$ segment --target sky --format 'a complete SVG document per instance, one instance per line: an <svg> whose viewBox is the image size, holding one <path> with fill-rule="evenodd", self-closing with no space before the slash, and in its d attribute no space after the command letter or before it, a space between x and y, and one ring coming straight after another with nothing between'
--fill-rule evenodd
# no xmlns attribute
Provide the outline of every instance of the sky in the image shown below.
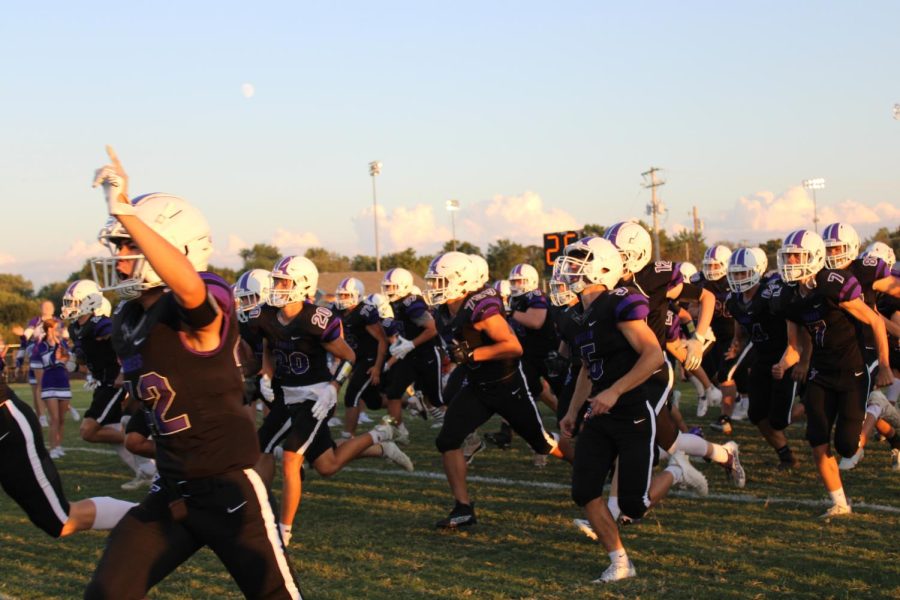
<svg viewBox="0 0 900 600"><path fill-rule="evenodd" d="M22 273L37 285L64 278L101 249L94 240L106 216L101 192L89 188L93 170L105 162L104 144L114 145L130 175L132 192L166 191L185 197L204 211L213 232L215 265L238 267L237 250L257 242L275 243L286 253L300 253L313 244L346 254L374 254L371 160L384 163L376 182L382 253L410 247L432 253L452 235L446 200L457 198L456 237L485 247L498 237L540 245L541 233L642 217L649 198L640 174L652 166L661 168L666 184L658 190L667 210L661 225L671 232L690 224L690 208L697 205L707 241L761 242L812 224L812 199L799 183L805 178L826 178L816 197L821 224L846 219L865 237L880 226L900 226L900 171L896 167L900 124L891 111L900 100L899 2L781 2L398 2L45 2L6 7L0 25L0 199L4 215L0 249L0 272Z"/></svg>

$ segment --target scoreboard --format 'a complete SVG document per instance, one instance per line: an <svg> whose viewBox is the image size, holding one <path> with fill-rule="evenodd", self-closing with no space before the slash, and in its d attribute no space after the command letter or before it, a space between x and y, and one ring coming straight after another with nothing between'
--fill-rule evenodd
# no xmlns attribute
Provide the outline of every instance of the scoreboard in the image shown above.
<svg viewBox="0 0 900 600"><path fill-rule="evenodd" d="M543 233L544 262L545 274L549 275L552 271L555 260L563 251L566 246L582 237L580 231L565 231L563 232Z"/></svg>

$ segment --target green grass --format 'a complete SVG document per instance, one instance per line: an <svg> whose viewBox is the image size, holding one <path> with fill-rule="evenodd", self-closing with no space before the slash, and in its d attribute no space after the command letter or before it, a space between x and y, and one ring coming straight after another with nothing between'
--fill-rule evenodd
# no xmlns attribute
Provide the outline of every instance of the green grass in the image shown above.
<svg viewBox="0 0 900 600"><path fill-rule="evenodd" d="M571 527L571 518L582 516L569 497L570 467L554 460L544 470L532 467L530 451L519 438L509 451L490 450L479 455L469 475L552 484L543 488L504 483L470 482L470 489L477 506L479 524L467 532L436 532L432 524L447 513L453 504L444 479L405 476L382 460L357 461L333 478L307 477L290 553L306 598L474 598L483 599L530 598L550 599L597 598L900 598L900 562L897 554L900 513L860 509L850 518L824 523L815 518L826 507L808 505L825 499L800 428L793 425L788 432L802 466L786 477L774 472L775 457L749 423L739 422L733 437L740 443L749 481L745 490L734 490L716 465L699 465L710 480L710 493L761 499L750 504L715 498L669 497L640 523L622 530L623 539L640 577L602 589L588 583L609 564L604 550ZM0 595L18 598L78 598L102 551L106 533L88 531L57 542L36 529L9 498L0 494ZM99 494L139 500L143 494L121 492L118 486L131 476L113 455L71 451L57 463L70 501ZM216 556L204 549L150 593L155 598L241 597ZM887 444L872 442L861 465L843 478L852 501L900 507L900 473L889 470ZM419 472L442 472L430 423L409 420L413 441L407 449ZM66 448L99 448L80 441L75 424L66 423ZM693 390L684 387L683 412L693 424ZM74 405L83 410L88 404L88 395L78 389ZM715 442L726 439L705 428ZM17 385L23 399L31 393ZM790 500L765 503L767 497Z"/></svg>

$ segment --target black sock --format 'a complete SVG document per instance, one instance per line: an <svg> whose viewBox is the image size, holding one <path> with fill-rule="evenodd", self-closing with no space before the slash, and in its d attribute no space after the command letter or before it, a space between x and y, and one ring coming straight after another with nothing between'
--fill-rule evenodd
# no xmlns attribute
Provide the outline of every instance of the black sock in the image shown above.
<svg viewBox="0 0 900 600"><path fill-rule="evenodd" d="M781 448L776 449L776 452L781 462L793 462L793 455L792 451L788 445L786 445Z"/></svg>
<svg viewBox="0 0 900 600"><path fill-rule="evenodd" d="M895 431L894 436L888 440L889 443L893 449L900 449L900 432Z"/></svg>

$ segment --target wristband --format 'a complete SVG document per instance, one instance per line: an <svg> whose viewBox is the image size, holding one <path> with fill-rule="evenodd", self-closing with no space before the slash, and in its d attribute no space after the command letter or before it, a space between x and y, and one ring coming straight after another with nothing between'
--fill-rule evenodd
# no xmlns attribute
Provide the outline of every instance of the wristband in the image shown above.
<svg viewBox="0 0 900 600"><path fill-rule="evenodd" d="M683 324L682 326L686 335L690 336L695 335L696 331L696 327L694 321L692 320Z"/></svg>
<svg viewBox="0 0 900 600"><path fill-rule="evenodd" d="M209 293L206 300L198 306L190 309L184 307L179 304L178 309L180 320L194 330L201 329L212 323L219 314L219 308L217 302Z"/></svg>
<svg viewBox="0 0 900 600"><path fill-rule="evenodd" d="M353 368L353 363L346 360L341 360L338 364L333 377L332 381L336 383L340 386L349 378Z"/></svg>

